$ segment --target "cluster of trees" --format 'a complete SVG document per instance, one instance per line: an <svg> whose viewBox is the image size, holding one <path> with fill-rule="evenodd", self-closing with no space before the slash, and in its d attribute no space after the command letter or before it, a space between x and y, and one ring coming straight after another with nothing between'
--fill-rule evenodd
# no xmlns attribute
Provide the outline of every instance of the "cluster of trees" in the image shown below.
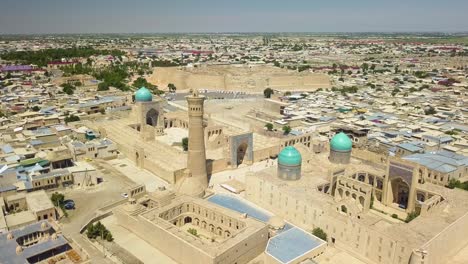
<svg viewBox="0 0 468 264"><path fill-rule="evenodd" d="M461 189L466 190L468 191L468 182L460 182L459 180L451 179L450 180L447 186L447 187L451 189L457 188Z"/></svg>
<svg viewBox="0 0 468 264"><path fill-rule="evenodd" d="M74 92L76 88L76 87L68 83L64 83L60 86L64 89L61 90L68 95L70 95L74 94Z"/></svg>
<svg viewBox="0 0 468 264"><path fill-rule="evenodd" d="M313 235L325 241L327 241L327 235L321 228L317 227L313 229L312 232Z"/></svg>
<svg viewBox="0 0 468 264"><path fill-rule="evenodd" d="M349 87L344 87L340 88L332 87L332 89L331 90L335 92L341 92L343 95L347 93L355 93L357 92L359 88L356 86L353 86Z"/></svg>
<svg viewBox="0 0 468 264"><path fill-rule="evenodd" d="M421 71L415 71L414 74L415 77L420 78L425 78L429 75L425 72Z"/></svg>
<svg viewBox="0 0 468 264"><path fill-rule="evenodd" d="M87 231L86 231L88 239L93 239L100 238L104 240L104 239L110 242L112 242L114 240L112 235L110 231L99 221L95 224L91 224L87 227Z"/></svg>
<svg viewBox="0 0 468 264"><path fill-rule="evenodd" d="M132 84L132 86L136 88L140 88L143 87L143 86L152 91L153 94L157 94L159 95L165 93L161 90L159 90L157 85L154 85L150 83L144 78L142 77L138 77Z"/></svg>
<svg viewBox="0 0 468 264"><path fill-rule="evenodd" d="M31 109L32 111L36 112L40 111L40 107L36 105L37 106L33 106Z"/></svg>
<svg viewBox="0 0 468 264"><path fill-rule="evenodd" d="M80 118L79 117L72 114L73 115L67 115L64 120L65 122L66 123L80 121Z"/></svg>
<svg viewBox="0 0 468 264"><path fill-rule="evenodd" d="M151 63L152 66L155 67L169 67L180 66L184 64L176 61L162 60L153 60Z"/></svg>
<svg viewBox="0 0 468 264"><path fill-rule="evenodd" d="M96 79L103 81L98 84L98 91L104 91L109 90L110 85L111 86L123 91L129 90L129 88L126 84L126 79L130 76L126 67L122 65L112 65L100 71L95 72L93 75Z"/></svg>
<svg viewBox="0 0 468 264"><path fill-rule="evenodd" d="M89 47L73 47L75 48L61 49L48 49L36 51L15 51L6 53L1 55L1 58L5 60L28 64L32 64L36 65L40 67L46 66L48 62L61 60L63 58L67 58L69 59L74 58L89 57L93 55L106 55L121 56L125 54L125 53L119 50L97 50L93 48Z"/></svg>

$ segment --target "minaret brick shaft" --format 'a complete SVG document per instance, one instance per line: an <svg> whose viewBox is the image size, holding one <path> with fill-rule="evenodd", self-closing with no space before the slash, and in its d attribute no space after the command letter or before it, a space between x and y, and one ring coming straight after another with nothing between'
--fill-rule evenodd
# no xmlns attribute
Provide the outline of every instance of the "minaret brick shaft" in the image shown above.
<svg viewBox="0 0 468 264"><path fill-rule="evenodd" d="M203 117L203 106L205 97L199 96L197 92L194 92L193 94L186 97L188 104L189 126L188 151L187 160L187 168L182 178L177 182L175 187L178 193L198 197L203 197L208 186L206 159L204 136Z"/></svg>
<svg viewBox="0 0 468 264"><path fill-rule="evenodd" d="M208 184L206 162L206 157L204 137L203 116L204 111L203 106L205 98L204 96L199 96L196 92L186 97L188 104L189 126L188 153L187 167L191 174L191 177L198 178L200 183L207 188Z"/></svg>

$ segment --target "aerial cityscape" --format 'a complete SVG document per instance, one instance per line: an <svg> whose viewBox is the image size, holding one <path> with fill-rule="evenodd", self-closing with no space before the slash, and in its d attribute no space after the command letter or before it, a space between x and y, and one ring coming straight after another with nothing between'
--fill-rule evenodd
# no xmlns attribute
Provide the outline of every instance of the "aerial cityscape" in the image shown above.
<svg viewBox="0 0 468 264"><path fill-rule="evenodd" d="M206 0L196 2L128 1L18 1L1 3L0 26L0 264L42 263L47 264L144 264L468 264L468 36L467 3L458 0L379 3L375 1L284 2L259 0L230 2Z"/></svg>

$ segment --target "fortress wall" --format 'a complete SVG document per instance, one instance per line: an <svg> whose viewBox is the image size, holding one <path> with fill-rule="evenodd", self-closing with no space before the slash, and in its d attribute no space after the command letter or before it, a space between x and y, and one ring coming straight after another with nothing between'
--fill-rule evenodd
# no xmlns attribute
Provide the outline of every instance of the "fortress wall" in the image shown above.
<svg viewBox="0 0 468 264"><path fill-rule="evenodd" d="M289 91L303 90L304 91L331 87L329 78L326 74L310 73L300 73L267 66L262 66L251 68L243 67L221 66L209 66L202 69L191 69L175 67L171 67L155 68L154 72L149 78L149 82L156 84L164 90L169 82L175 84L178 90L195 89L212 89L257 92L261 92L267 87L280 90Z"/></svg>

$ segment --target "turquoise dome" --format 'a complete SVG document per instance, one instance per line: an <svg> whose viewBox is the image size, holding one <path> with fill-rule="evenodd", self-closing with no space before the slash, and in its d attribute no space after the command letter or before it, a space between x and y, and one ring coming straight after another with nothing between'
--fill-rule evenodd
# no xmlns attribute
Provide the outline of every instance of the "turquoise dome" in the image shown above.
<svg viewBox="0 0 468 264"><path fill-rule="evenodd" d="M286 147L279 153L278 158L278 163L284 165L288 165L292 166L297 165L301 165L302 161L302 159L301 155L297 149L292 146L287 146L289 147Z"/></svg>
<svg viewBox="0 0 468 264"><path fill-rule="evenodd" d="M135 100L138 102L147 102L152 101L152 94L150 90L145 87L142 87L136 91L135 96Z"/></svg>
<svg viewBox="0 0 468 264"><path fill-rule="evenodd" d="M331 139L330 144L331 149L341 151L350 151L352 148L352 141L345 133L341 132L337 134Z"/></svg>

